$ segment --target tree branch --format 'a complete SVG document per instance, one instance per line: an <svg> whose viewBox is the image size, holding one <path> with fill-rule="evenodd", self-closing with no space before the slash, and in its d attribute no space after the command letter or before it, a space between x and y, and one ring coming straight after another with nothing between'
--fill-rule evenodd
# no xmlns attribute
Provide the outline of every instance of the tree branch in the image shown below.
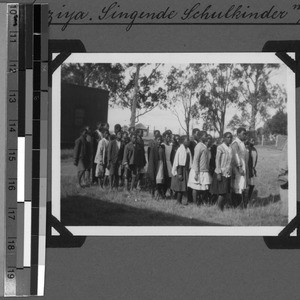
<svg viewBox="0 0 300 300"><path fill-rule="evenodd" d="M121 92L116 92L117 97L120 99L123 104L126 104L123 106L127 107L126 106L131 108L131 102L127 99L123 98L120 93Z"/></svg>
<svg viewBox="0 0 300 300"><path fill-rule="evenodd" d="M155 67L147 78L150 79L153 75L157 69L158 69L161 64L160 62L159 65L158 63L156 67Z"/></svg>
<svg viewBox="0 0 300 300"><path fill-rule="evenodd" d="M137 118L142 116L146 114L154 109L159 106L160 103L158 101L158 103L148 108L146 108L144 112L138 114L137 117Z"/></svg>
<svg viewBox="0 0 300 300"><path fill-rule="evenodd" d="M187 131L183 126L178 115L178 111L177 113L176 109L174 109L170 111L174 114L178 121L182 129L187 133Z"/></svg>

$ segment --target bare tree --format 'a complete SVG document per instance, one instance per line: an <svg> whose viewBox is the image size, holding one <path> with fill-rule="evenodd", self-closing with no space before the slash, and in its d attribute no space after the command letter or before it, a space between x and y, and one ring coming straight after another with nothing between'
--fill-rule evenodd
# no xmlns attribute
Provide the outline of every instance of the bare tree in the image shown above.
<svg viewBox="0 0 300 300"><path fill-rule="evenodd" d="M168 95L167 100L163 105L163 106L171 111L177 119L179 124L189 138L190 134L190 128L191 122L193 118L195 108L195 104L198 99L199 91L201 91L205 84L205 74L200 64L188 64L190 65L179 67L172 67L167 77L167 83L166 81Z"/></svg>
<svg viewBox="0 0 300 300"><path fill-rule="evenodd" d="M269 105L272 106L272 100L274 97L274 87L270 82L270 75L272 71L279 68L280 64L241 64L240 67L235 70L235 77L239 82L238 90L240 95L240 100L237 107L243 111L250 111L250 130L256 130L256 119L259 114L262 119L266 120L269 117L267 109Z"/></svg>
<svg viewBox="0 0 300 300"><path fill-rule="evenodd" d="M220 64L218 65L207 65L206 68L207 79L206 83L206 87L199 96L199 100L196 104L196 108L194 111L195 114L194 117L199 119L201 117L203 120L205 129L211 129L216 130L221 137L223 136L225 125L225 117L229 106L237 101L238 97L237 87L233 78L233 72L236 67L232 64Z"/></svg>

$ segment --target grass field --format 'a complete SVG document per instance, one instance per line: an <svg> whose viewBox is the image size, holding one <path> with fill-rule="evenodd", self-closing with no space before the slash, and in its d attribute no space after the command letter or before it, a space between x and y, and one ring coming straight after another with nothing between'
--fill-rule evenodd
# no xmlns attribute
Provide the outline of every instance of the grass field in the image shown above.
<svg viewBox="0 0 300 300"><path fill-rule="evenodd" d="M222 212L215 206L205 205L198 207L193 204L185 206L176 204L176 201L170 199L157 201L151 198L148 192L138 191L131 193L122 190L110 192L107 190L101 190L95 186L83 189L76 189L76 167L72 165L71 151L67 150L62 151L61 178L61 208L62 222L66 225L98 226L96 225L115 226L217 226L279 226L287 224L287 218L281 215L280 210L281 204L279 200L279 189L277 184L278 164L281 153L281 151L271 148L261 147L257 147L259 155L256 183L253 199L246 209L227 209Z"/></svg>

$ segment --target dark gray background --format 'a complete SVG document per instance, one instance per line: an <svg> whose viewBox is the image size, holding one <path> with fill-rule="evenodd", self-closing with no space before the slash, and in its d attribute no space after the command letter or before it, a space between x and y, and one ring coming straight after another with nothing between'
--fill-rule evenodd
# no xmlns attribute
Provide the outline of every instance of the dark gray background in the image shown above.
<svg viewBox="0 0 300 300"><path fill-rule="evenodd" d="M45 299L295 299L299 298L300 284L300 250L269 250L261 237L107 237L88 237L82 248L72 249L47 249ZM58 26L51 26L50 31L50 39L81 39L89 52L178 52L182 51L209 52L260 51L267 40L300 40L300 27L295 26L185 26L134 26L129 33L125 31L125 26L73 26L62 32ZM179 9L193 5L197 1L153 1L124 0L118 2L128 9L138 8L149 9L170 5ZM72 10L81 9L94 11L110 1L57 1L49 1L51 9L57 10L64 4ZM269 7L273 4L289 9L292 21L296 19L298 12L290 9L294 1L248 1L252 7ZM220 8L239 3L239 1L219 1L203 2L213 4ZM239 4L246 4L242 0Z"/></svg>

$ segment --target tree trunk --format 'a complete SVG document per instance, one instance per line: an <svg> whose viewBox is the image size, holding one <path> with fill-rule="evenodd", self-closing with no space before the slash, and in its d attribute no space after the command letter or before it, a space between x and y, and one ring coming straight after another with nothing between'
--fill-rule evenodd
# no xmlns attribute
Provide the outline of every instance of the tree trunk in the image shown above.
<svg viewBox="0 0 300 300"><path fill-rule="evenodd" d="M190 122L190 118L188 118L185 120L186 126L186 132L188 140L190 139L190 128L189 130Z"/></svg>
<svg viewBox="0 0 300 300"><path fill-rule="evenodd" d="M251 115L250 126L249 130L252 131L254 131L255 130L256 122L257 109L257 105L256 104L252 104L251 107Z"/></svg>
<svg viewBox="0 0 300 300"><path fill-rule="evenodd" d="M220 128L219 137L222 138L224 134L224 124L221 124Z"/></svg>
<svg viewBox="0 0 300 300"><path fill-rule="evenodd" d="M138 63L136 66L135 83L134 89L133 102L131 107L131 111L130 126L134 127L135 126L136 118L136 110L138 99L139 86L138 83L140 70L140 66Z"/></svg>
<svg viewBox="0 0 300 300"><path fill-rule="evenodd" d="M220 129L220 133L219 131L220 138L222 138L224 133L225 121L225 111L223 112L221 112L221 116Z"/></svg>

